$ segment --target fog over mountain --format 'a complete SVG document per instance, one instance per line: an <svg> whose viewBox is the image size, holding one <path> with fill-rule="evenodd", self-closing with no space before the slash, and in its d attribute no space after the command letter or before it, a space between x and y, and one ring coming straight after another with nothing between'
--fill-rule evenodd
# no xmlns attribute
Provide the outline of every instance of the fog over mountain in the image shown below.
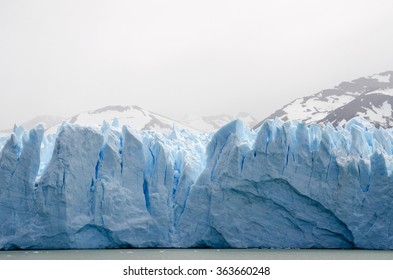
<svg viewBox="0 0 393 280"><path fill-rule="evenodd" d="M126 1L122 0L108 1L99 0L75 1L20 0L16 1L0 1L0 130L11 129L15 123L20 124L42 115L71 117L80 113L114 105L136 105L146 110L180 121L187 114L202 118L209 116L228 115L236 117L239 112L248 112L260 121L293 100L353 79L393 68L393 18L391 14L393 2L386 0L311 1L307 0L292 1L288 0L262 1L208 0L192 1L169 0Z"/></svg>

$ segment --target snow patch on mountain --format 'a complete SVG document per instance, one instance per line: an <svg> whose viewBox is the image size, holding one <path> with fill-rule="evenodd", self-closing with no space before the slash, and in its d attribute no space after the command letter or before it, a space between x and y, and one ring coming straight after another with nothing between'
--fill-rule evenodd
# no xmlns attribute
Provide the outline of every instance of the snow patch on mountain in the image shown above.
<svg viewBox="0 0 393 280"><path fill-rule="evenodd" d="M380 82L383 83L390 83L391 79L391 73L387 72L388 73L380 74L376 74L372 76L371 77L371 78L376 79Z"/></svg>
<svg viewBox="0 0 393 280"><path fill-rule="evenodd" d="M118 106L108 106L95 110L84 112L67 119L66 122L73 124L77 124L85 126L94 126L98 128L102 127L103 123L115 124L119 126L127 125L132 127L137 130L152 130L160 132L166 132L171 130L173 126L175 126L180 129L187 129L193 132L202 133L210 133L215 131L227 123L236 119L240 119L249 127L253 127L258 121L251 115L247 113L240 113L235 116L225 115L194 117L186 117L180 120L176 120L141 108L137 106ZM57 131L61 123L57 123L56 125L50 126L47 130L47 134L55 134Z"/></svg>
<svg viewBox="0 0 393 280"><path fill-rule="evenodd" d="M174 125L180 128L186 128L194 131L198 131L198 129L159 114L148 111L137 106L108 106L92 111L84 112L74 116L68 120L69 123L87 126L92 126L101 127L104 121L111 123L117 123L119 126L128 125L137 130L153 130L162 132L170 130ZM54 127L49 131L54 132Z"/></svg>

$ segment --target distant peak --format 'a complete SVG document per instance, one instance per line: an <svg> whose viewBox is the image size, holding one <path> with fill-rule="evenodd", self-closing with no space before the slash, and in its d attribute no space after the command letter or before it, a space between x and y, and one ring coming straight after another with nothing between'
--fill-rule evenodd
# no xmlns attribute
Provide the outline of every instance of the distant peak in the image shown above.
<svg viewBox="0 0 393 280"><path fill-rule="evenodd" d="M90 114L99 114L108 111L113 111L122 112L126 111L130 109L130 107L128 106L114 105L116 106L108 106L98 109L94 111L90 112ZM137 106L133 106L134 109ZM136 108L140 109L139 107Z"/></svg>

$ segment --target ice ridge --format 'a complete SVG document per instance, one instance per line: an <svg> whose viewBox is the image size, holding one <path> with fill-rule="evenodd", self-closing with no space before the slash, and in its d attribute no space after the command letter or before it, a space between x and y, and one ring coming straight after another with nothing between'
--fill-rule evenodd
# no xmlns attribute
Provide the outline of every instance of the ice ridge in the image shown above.
<svg viewBox="0 0 393 280"><path fill-rule="evenodd" d="M175 127L167 134L150 131L137 131L127 126L104 123L100 129L68 124L64 124L55 135L44 135L44 129L41 125L29 131L16 126L11 136L0 138L0 249L26 248L30 249L79 248L163 247L304 248L356 248L393 249L393 239L390 224L393 217L393 207L391 203L393 196L393 133L391 129L376 128L360 118L350 120L344 127L312 124L308 126L301 122L283 122L277 119L266 120L256 132L245 128L241 121L234 121L224 126L214 134L196 134Z"/></svg>

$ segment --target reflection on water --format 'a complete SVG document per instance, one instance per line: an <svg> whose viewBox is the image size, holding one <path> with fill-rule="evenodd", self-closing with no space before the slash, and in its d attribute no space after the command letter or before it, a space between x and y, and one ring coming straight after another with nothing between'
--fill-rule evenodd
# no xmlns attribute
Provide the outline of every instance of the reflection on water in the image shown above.
<svg viewBox="0 0 393 280"><path fill-rule="evenodd" d="M147 259L156 260L215 260L259 260L297 260L363 260L393 260L393 251L385 250L328 250L314 249L310 250L300 249L288 249L286 250L266 249L168 249L108 249L104 250L39 250L4 251L0 251L0 260L27 260L31 259L38 260L121 260L138 259L143 260Z"/></svg>

